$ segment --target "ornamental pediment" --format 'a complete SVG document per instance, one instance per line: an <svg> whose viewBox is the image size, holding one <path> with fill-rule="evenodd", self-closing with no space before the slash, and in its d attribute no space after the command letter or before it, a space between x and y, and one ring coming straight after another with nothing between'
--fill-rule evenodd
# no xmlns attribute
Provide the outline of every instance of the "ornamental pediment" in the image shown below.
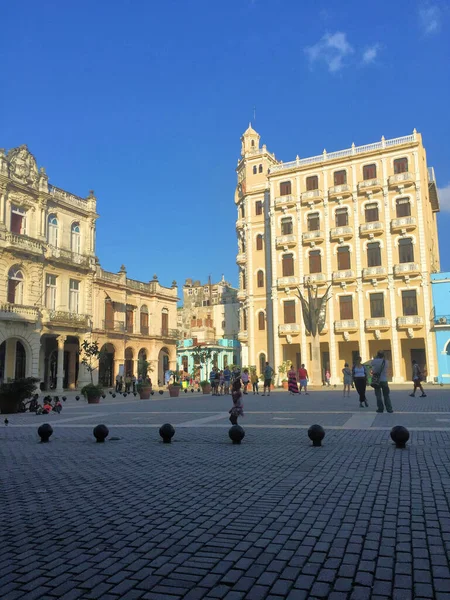
<svg viewBox="0 0 450 600"><path fill-rule="evenodd" d="M9 199L11 203L17 206L22 206L27 208L31 208L35 206L35 198L26 194L19 192L14 191L10 191L8 195Z"/></svg>
<svg viewBox="0 0 450 600"><path fill-rule="evenodd" d="M6 157L9 167L9 175L12 180L36 189L38 188L38 170L35 158L29 151L26 145L22 145L9 151Z"/></svg>

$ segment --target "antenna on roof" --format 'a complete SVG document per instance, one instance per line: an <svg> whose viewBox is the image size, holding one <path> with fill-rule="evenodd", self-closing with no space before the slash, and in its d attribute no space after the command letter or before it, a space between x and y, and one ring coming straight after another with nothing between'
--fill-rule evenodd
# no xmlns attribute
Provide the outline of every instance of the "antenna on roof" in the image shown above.
<svg viewBox="0 0 450 600"><path fill-rule="evenodd" d="M254 104L253 111L253 121L255 124L256 120L256 107Z"/></svg>

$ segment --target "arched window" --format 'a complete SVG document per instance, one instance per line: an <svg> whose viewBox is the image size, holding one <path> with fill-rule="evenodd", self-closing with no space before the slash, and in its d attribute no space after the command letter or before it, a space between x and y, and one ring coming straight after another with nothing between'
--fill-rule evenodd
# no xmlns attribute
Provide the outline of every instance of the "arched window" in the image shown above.
<svg viewBox="0 0 450 600"><path fill-rule="evenodd" d="M15 304L23 304L23 296L24 278L22 272L18 266L14 266L10 268L8 275L8 288L7 299L8 303Z"/></svg>
<svg viewBox="0 0 450 600"><path fill-rule="evenodd" d="M262 234L258 234L256 238L256 250L263 250L263 236Z"/></svg>
<svg viewBox="0 0 450 600"><path fill-rule="evenodd" d="M263 374L264 374L265 365L266 361L266 355L263 353L261 353L259 357L259 368L261 376Z"/></svg>
<svg viewBox="0 0 450 600"><path fill-rule="evenodd" d="M81 254L81 241L80 226L78 222L72 224L71 229L71 248L72 252L79 254Z"/></svg>
<svg viewBox="0 0 450 600"><path fill-rule="evenodd" d="M255 166L257 165L253 166L253 174L257 174L257 166Z"/></svg>
<svg viewBox="0 0 450 600"><path fill-rule="evenodd" d="M262 270L259 270L257 273L257 287L260 288L264 287L264 274Z"/></svg>
<svg viewBox="0 0 450 600"><path fill-rule="evenodd" d="M263 311L260 311L258 314L258 329L261 330L265 330L265 316Z"/></svg>
<svg viewBox="0 0 450 600"><path fill-rule="evenodd" d="M146 305L143 305L140 310L140 330L141 334L146 335L150 334L149 333L149 320L148 309Z"/></svg>
<svg viewBox="0 0 450 600"><path fill-rule="evenodd" d="M53 246L58 247L58 221L56 215L52 214L54 215L49 215L48 220L48 243Z"/></svg>
<svg viewBox="0 0 450 600"><path fill-rule="evenodd" d="M263 166L261 163L259 166L259 173L262 173L263 171Z"/></svg>

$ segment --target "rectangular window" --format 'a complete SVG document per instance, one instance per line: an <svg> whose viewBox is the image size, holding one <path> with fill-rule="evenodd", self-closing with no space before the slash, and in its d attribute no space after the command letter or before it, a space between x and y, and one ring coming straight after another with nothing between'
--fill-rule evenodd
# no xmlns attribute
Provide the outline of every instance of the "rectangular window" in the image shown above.
<svg viewBox="0 0 450 600"><path fill-rule="evenodd" d="M290 195L291 193L291 183L289 180L288 182L284 182L280 183L280 196Z"/></svg>
<svg viewBox="0 0 450 600"><path fill-rule="evenodd" d="M295 323L296 321L295 300L288 300L290 301L285 301L283 305L284 309L284 323L287 324Z"/></svg>
<svg viewBox="0 0 450 600"><path fill-rule="evenodd" d="M374 203L370 204L365 205L365 221L366 223L379 221L379 215L378 204Z"/></svg>
<svg viewBox="0 0 450 600"><path fill-rule="evenodd" d="M371 318L385 318L384 301L384 293L371 293L370 296L370 312Z"/></svg>
<svg viewBox="0 0 450 600"><path fill-rule="evenodd" d="M341 208L336 210L335 215L335 221L336 227L340 227L347 226L348 224L348 210L345 208Z"/></svg>
<svg viewBox="0 0 450 600"><path fill-rule="evenodd" d="M347 182L346 170L342 170L334 172L334 185L336 186L346 184Z"/></svg>
<svg viewBox="0 0 450 600"><path fill-rule="evenodd" d="M338 247L337 252L337 256L338 270L347 270L351 268L350 253L350 251L348 247Z"/></svg>
<svg viewBox="0 0 450 600"><path fill-rule="evenodd" d="M149 331L149 317L148 313L141 310L140 315L140 326L141 334L148 335Z"/></svg>
<svg viewBox="0 0 450 600"><path fill-rule="evenodd" d="M403 316L414 316L418 315L416 290L403 290L402 293L402 300Z"/></svg>
<svg viewBox="0 0 450 600"><path fill-rule="evenodd" d="M363 168L363 178L364 180L368 180L375 179L376 177L376 167L375 163L370 165L365 165Z"/></svg>
<svg viewBox="0 0 450 600"><path fill-rule="evenodd" d="M114 305L112 301L110 300L105 300L105 329L113 329L114 327L114 322L115 316Z"/></svg>
<svg viewBox="0 0 450 600"><path fill-rule="evenodd" d="M400 198L396 200L396 214L397 218L407 217L411 215L411 207L410 202L408 198Z"/></svg>
<svg viewBox="0 0 450 600"><path fill-rule="evenodd" d="M126 324L127 332L129 333L133 333L134 319L134 313L133 309L127 307L126 312Z"/></svg>
<svg viewBox="0 0 450 600"><path fill-rule="evenodd" d="M408 171L408 159L405 157L406 158L402 158L394 160L394 173L397 174L403 173Z"/></svg>
<svg viewBox="0 0 450 600"><path fill-rule="evenodd" d="M367 261L368 267L374 267L381 266L381 253L380 244L376 242L372 243L367 243Z"/></svg>
<svg viewBox="0 0 450 600"><path fill-rule="evenodd" d="M290 218L283 218L281 221L281 234L284 235L291 235L293 231L293 226L292 219Z"/></svg>
<svg viewBox="0 0 450 600"><path fill-rule="evenodd" d="M309 215L308 214L307 221L308 231L318 231L320 228L320 220L319 213L313 213Z"/></svg>
<svg viewBox="0 0 450 600"><path fill-rule="evenodd" d="M79 297L80 283L78 280L70 279L69 288L69 311L73 313L79 313Z"/></svg>
<svg viewBox="0 0 450 600"><path fill-rule="evenodd" d="M309 253L309 268L310 274L319 273L321 273L321 257L320 250L314 250Z"/></svg>
<svg viewBox="0 0 450 600"><path fill-rule="evenodd" d="M414 263L414 251L412 241L410 237L405 239L399 239L399 263Z"/></svg>
<svg viewBox="0 0 450 600"><path fill-rule="evenodd" d="M202 306L210 306L210 301L209 299L207 300L203 300L202 302Z"/></svg>
<svg viewBox="0 0 450 600"><path fill-rule="evenodd" d="M11 209L11 232L13 233L25 235L26 233L26 211L18 207L13 206Z"/></svg>
<svg viewBox="0 0 450 600"><path fill-rule="evenodd" d="M311 176L306 178L306 187L307 191L308 191L318 190L318 176Z"/></svg>
<svg viewBox="0 0 450 600"><path fill-rule="evenodd" d="M292 254L286 254L288 255L283 255L282 260L282 271L283 277L293 276L294 274L294 259Z"/></svg>
<svg viewBox="0 0 450 600"><path fill-rule="evenodd" d="M56 275L46 274L46 308L52 310L56 310L56 279L57 279Z"/></svg>
<svg viewBox="0 0 450 600"><path fill-rule="evenodd" d="M353 310L352 295L346 296L339 296L340 314L340 320L353 320Z"/></svg>
<svg viewBox="0 0 450 600"><path fill-rule="evenodd" d="M257 215L261 215L262 213L262 201L256 201L255 206L255 214Z"/></svg>

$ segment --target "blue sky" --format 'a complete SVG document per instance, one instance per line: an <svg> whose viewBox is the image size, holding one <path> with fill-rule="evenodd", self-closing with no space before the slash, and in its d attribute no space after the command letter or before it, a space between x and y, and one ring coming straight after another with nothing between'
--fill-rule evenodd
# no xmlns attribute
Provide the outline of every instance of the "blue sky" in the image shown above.
<svg viewBox="0 0 450 600"><path fill-rule="evenodd" d="M0 146L8 148L27 143L40 165L46 167L51 183L84 197L93 188L98 198L97 251L103 267L116 272L124 262L131 277L147 281L156 273L163 284L170 285L172 279L222 277L237 283L234 191L236 162L240 151L240 136L257 110L255 126L270 150L283 160L304 157L374 141L409 134L415 126L423 135L430 165L435 167L443 208L439 218L442 269L450 270L450 241L443 233L450 225L450 35L450 12L448 2L385 1L367 4L352 0L343 3L289 0L164 0L78 0L73 2L21 0L2 7L0 125Z"/></svg>

